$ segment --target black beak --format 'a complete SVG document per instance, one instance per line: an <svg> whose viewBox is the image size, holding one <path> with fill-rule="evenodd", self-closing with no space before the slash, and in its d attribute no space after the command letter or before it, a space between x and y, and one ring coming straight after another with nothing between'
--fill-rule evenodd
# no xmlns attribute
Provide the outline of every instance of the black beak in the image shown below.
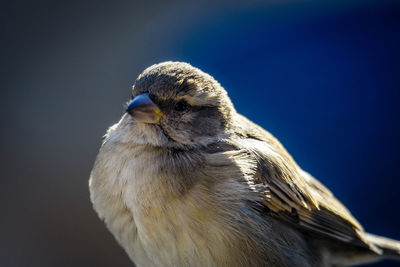
<svg viewBox="0 0 400 267"><path fill-rule="evenodd" d="M130 102L126 111L128 113L137 121L147 123L158 123L162 115L162 113L160 109L150 98L149 93L144 93L137 96Z"/></svg>

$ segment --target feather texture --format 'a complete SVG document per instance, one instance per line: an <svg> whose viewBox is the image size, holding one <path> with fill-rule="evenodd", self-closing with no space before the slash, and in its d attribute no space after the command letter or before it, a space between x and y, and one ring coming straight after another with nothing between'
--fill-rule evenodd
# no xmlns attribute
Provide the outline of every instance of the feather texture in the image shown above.
<svg viewBox="0 0 400 267"><path fill-rule="evenodd" d="M91 198L95 209L135 264L139 266L266 266L283 267L300 266L304 267L345 266L369 262L386 257L398 257L400 253L400 242L368 234L340 201L323 185L308 173L302 170L276 138L262 128L236 112L225 90L209 75L185 63L177 62L165 62L146 69L136 80L132 95L146 100L153 109L141 109L141 113L159 110L159 119L145 123L135 119L128 114L124 114L119 122L108 130L92 171L89 183ZM185 108L176 108L177 103L184 103ZM151 118L155 114L144 114Z"/></svg>

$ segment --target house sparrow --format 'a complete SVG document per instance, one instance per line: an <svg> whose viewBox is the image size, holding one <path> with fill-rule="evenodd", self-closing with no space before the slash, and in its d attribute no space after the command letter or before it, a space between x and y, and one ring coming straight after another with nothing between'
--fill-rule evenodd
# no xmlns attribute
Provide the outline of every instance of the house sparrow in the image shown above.
<svg viewBox="0 0 400 267"><path fill-rule="evenodd" d="M262 128L236 112L225 90L213 77L186 63L178 62L164 62L147 68L137 79L133 87L132 99L120 121L108 130L93 168L89 183L91 198L94 208L134 263L139 266L345 266L370 262L387 257L400 258L400 242L368 234L344 206L324 185L300 168L278 140Z"/></svg>

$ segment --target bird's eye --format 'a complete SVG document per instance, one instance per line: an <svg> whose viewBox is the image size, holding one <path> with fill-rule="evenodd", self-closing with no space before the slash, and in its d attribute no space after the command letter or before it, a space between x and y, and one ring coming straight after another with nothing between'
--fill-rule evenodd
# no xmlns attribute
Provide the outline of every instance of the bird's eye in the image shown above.
<svg viewBox="0 0 400 267"><path fill-rule="evenodd" d="M190 106L185 100L181 100L175 104L174 109L175 110L179 112L182 112L187 110L191 107Z"/></svg>

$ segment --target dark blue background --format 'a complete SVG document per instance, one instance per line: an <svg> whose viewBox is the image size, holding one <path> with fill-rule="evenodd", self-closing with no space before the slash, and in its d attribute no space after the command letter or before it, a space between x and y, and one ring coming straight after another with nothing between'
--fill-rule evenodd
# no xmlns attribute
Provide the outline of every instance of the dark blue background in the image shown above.
<svg viewBox="0 0 400 267"><path fill-rule="evenodd" d="M107 127L118 120L123 111L122 105L130 96L130 87L138 74L149 65L166 60L186 61L212 75L226 88L238 111L274 134L285 146L300 165L329 187L353 213L368 231L400 240L400 180L399 169L400 105L400 5L398 1L286 1L246 2L231 1L190 3L181 1L136 3L132 1L16 1L2 2L0 10L1 48L0 97L1 147L0 162L1 178L0 207L2 211L0 249L0 266L131 266L128 259L91 209L87 181L101 138ZM397 266L395 262L382 262L374 266Z"/></svg>

